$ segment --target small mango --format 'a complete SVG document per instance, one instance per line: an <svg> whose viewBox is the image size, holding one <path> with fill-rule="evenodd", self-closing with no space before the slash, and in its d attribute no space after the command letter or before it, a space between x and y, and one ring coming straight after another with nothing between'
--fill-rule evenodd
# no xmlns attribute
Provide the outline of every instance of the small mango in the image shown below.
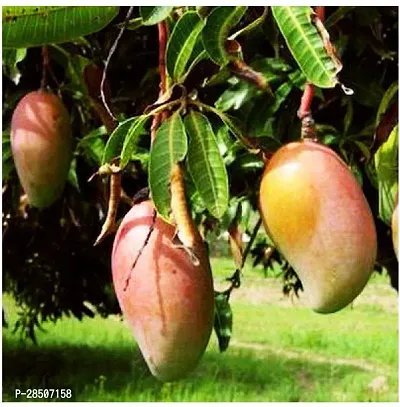
<svg viewBox="0 0 400 407"><path fill-rule="evenodd" d="M31 205L41 209L51 206L61 195L67 179L72 155L72 139L70 122L68 112L59 98L52 94L42 91L34 91L26 95L18 104L12 116L11 131L11 144L14 161L19 179Z"/></svg>

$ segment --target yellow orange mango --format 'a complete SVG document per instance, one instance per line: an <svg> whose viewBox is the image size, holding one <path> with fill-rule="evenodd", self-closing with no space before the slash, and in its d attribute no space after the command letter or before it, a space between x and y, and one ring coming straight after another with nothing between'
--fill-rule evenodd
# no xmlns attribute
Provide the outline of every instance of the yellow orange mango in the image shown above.
<svg viewBox="0 0 400 407"><path fill-rule="evenodd" d="M51 205L60 197L66 182L72 156L72 140L70 123L68 113L58 96L42 91L36 91L28 94L19 102L13 114L11 126L11 144L14 161L20 181L31 205L40 208L45 208Z"/></svg>
<svg viewBox="0 0 400 407"><path fill-rule="evenodd" d="M373 270L377 252L377 236L371 211L358 182L346 165L334 151L316 142L307 140L288 144L277 151L267 165L261 181L259 205L263 222L269 236L297 273L302 282L306 299L314 311L321 313L330 313L338 311L353 301L364 288Z"/></svg>
<svg viewBox="0 0 400 407"><path fill-rule="evenodd" d="M175 247L172 241L176 228L158 217L153 225L154 206L149 200L132 207L122 221L115 238L112 255L112 269L114 286L121 308L152 374L163 382L172 381L183 377L196 367L207 346L212 330L214 318L214 297L213 282L208 258L205 246L199 247L195 253L200 262L197 266L193 264L188 254L184 249ZM151 227L153 231L149 234Z"/></svg>

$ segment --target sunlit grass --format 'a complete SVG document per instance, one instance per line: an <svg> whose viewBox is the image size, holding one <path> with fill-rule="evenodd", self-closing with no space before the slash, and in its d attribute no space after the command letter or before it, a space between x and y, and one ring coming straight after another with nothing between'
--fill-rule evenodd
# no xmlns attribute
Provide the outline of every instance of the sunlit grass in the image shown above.
<svg viewBox="0 0 400 407"><path fill-rule="evenodd" d="M184 380L168 384L161 384L151 376L135 344L128 327L116 317L78 320L64 319L56 324L49 323L44 326L46 333L38 332L39 347L22 341L7 329L3 329L3 401L15 401L14 393L16 388L72 388L74 401L370 401L397 401L398 351L397 312L393 311L398 296L389 286L388 278L375 276L357 303L333 315L318 315L296 303L292 305L288 299L274 300L281 297L279 280L264 279L258 270L245 269L246 276L240 289L231 296L234 315L234 331L231 347L224 353L219 353L214 334L203 359L197 369ZM232 274L234 268L232 260L213 260L214 273L219 281ZM16 316L11 298L4 297L4 303L10 326ZM376 377L381 385L374 389L371 384ZM245 296L250 290L253 295Z"/></svg>

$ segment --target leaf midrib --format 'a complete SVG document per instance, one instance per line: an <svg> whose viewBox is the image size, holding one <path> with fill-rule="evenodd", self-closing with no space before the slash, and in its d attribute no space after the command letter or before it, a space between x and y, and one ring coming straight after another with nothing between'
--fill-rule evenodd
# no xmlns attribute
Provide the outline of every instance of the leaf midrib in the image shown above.
<svg viewBox="0 0 400 407"><path fill-rule="evenodd" d="M325 66L319 57L316 53L314 48L310 42L309 41L301 25L299 24L297 19L290 7L291 6L284 6L285 8L288 12L289 16L294 23L296 27L300 30L302 38L304 39L312 53L315 57L319 64L321 66L323 71L327 77L330 77L329 73Z"/></svg>
<svg viewBox="0 0 400 407"><path fill-rule="evenodd" d="M7 20L5 19L16 17L20 19L24 17L37 16L44 14L56 13L62 11L66 9L75 9L83 6L48 6L49 10L34 11L34 10L25 13L3 14L2 16L3 24L9 22L4 20ZM22 8L24 6L17 6ZM7 6L3 8L7 9Z"/></svg>
<svg viewBox="0 0 400 407"><path fill-rule="evenodd" d="M179 76L182 76L182 73L178 74L182 69L178 69L180 65L180 62L184 56L188 53L184 51L187 44L188 44L192 41L193 37L196 38L200 34L202 21L200 20L194 25L193 29L190 34L186 41L185 40L184 45L181 49L181 52L178 52L178 56L177 56L175 65L173 73L175 79L179 79ZM190 52L189 55L183 67L183 69L183 71L186 66L190 58Z"/></svg>
<svg viewBox="0 0 400 407"><path fill-rule="evenodd" d="M202 137L198 137L196 136L198 139L202 147L201 152L203 156L206 166L207 172L210 179L214 179L212 176L212 172L208 161L206 158L205 151L205 147L203 142ZM218 195L216 189L213 182L210 183L214 201L214 206L219 214ZM199 129L200 131L200 128L198 124L198 120L194 113L192 113L191 116L192 121L196 131L196 134L200 134ZM205 127L209 127L207 122Z"/></svg>

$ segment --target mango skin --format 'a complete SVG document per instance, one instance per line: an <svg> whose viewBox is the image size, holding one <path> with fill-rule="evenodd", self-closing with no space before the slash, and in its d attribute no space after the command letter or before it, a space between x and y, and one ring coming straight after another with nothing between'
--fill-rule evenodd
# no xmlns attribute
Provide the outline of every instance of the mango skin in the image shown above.
<svg viewBox="0 0 400 407"><path fill-rule="evenodd" d="M41 209L51 206L61 195L67 178L72 156L72 139L70 123L68 113L58 96L42 91L36 91L27 94L18 104L13 114L11 126L11 144L14 161L19 179L31 205Z"/></svg>
<svg viewBox="0 0 400 407"><path fill-rule="evenodd" d="M175 228L158 217L150 238L132 272L132 266L147 236L153 217L153 205L149 200L132 207L123 220L117 232L114 242L112 256L112 269L114 286L120 306L151 372L155 377L164 382L176 380L183 377L196 367L207 346L212 331L214 319L214 294L212 277L205 245L203 253L196 252L201 264L197 267L192 264L187 253L183 249L173 247L171 241L175 232ZM131 272L131 278L125 292L127 278Z"/></svg>
<svg viewBox="0 0 400 407"><path fill-rule="evenodd" d="M261 181L259 202L260 210L264 225L270 237L297 273L302 282L307 301L313 310L320 313L330 313L338 311L354 300L364 288L373 270L377 252L377 237L371 210L356 179L341 159L331 149L312 141L305 140L288 144L277 151L267 165Z"/></svg>
<svg viewBox="0 0 400 407"><path fill-rule="evenodd" d="M398 259L398 213L398 205L397 203L393 212L392 219L392 237L394 250L397 258Z"/></svg>

